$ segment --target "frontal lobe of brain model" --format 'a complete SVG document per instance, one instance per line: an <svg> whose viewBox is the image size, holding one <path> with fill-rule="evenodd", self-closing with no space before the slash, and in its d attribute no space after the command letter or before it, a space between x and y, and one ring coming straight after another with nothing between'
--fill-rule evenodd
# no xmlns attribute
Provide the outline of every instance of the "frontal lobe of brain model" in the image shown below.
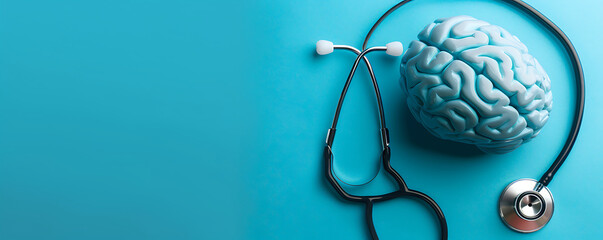
<svg viewBox="0 0 603 240"><path fill-rule="evenodd" d="M407 102L413 116L430 132L440 138L476 145L485 152L502 153L510 152L537 135L547 121L552 107L552 96L550 80L545 71L520 40L502 28L468 16L458 16L436 20L417 35L419 40L412 41L402 59L401 68L401 85L407 95Z"/></svg>

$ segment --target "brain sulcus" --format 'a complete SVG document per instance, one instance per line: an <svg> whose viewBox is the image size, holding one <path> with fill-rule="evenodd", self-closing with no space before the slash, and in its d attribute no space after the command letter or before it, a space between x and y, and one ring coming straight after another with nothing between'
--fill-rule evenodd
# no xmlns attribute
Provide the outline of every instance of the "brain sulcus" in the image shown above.
<svg viewBox="0 0 603 240"><path fill-rule="evenodd" d="M401 68L401 84L406 95L409 108L414 117L430 132L439 138L472 144L487 152L498 153L510 152L536 136L548 120L552 105L552 96L550 79L536 59L528 53L527 47L514 36L502 28L468 16L458 16L436 20L418 34L418 40L412 41L402 59Z"/></svg>

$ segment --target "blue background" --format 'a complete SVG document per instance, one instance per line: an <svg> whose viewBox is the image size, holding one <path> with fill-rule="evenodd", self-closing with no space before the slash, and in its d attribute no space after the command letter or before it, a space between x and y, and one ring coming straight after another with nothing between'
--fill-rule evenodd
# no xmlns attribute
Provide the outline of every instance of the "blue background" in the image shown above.
<svg viewBox="0 0 603 240"><path fill-rule="evenodd" d="M340 91L355 56L341 51L324 57L314 54L314 43L321 38L358 47L373 22L397 1L183 1L0 1L0 239L366 239L363 206L341 200L323 178L322 146ZM603 96L597 94L603 87L600 57L602 53L601 1L527 1L563 28L576 47L584 65L588 91L583 127L573 152L550 186L556 201L554 217L543 230L528 235L510 231L497 216L497 200L502 189L513 180L525 177L538 178L560 149L568 133L574 101L572 73L561 45L536 23L509 6L495 1L444 1L424 0L409 4L393 14L379 28L368 45L380 45L397 40L407 45L425 25L437 18L465 14L499 25L521 38L551 76L555 103L551 117L540 136L507 155L487 155L470 146L439 140L431 136L411 117L397 79L400 58L377 54L370 55L382 91L388 125L391 133L392 163L411 187L431 195L442 206L448 221L450 239L598 239L603 237L601 224L603 188L600 139ZM365 68L359 69L343 108L334 148L336 170L345 181L360 182L369 179L378 168L379 143L376 105ZM375 220L381 239L437 239L436 218L426 206L409 198L376 205ZM380 175L374 183L351 191L361 194L384 193L393 189L390 179Z"/></svg>

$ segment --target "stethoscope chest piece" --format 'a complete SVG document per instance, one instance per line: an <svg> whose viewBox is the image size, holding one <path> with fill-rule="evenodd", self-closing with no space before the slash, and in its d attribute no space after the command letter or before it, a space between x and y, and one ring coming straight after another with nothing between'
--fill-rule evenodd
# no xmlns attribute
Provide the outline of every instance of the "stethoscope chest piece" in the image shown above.
<svg viewBox="0 0 603 240"><path fill-rule="evenodd" d="M504 223L512 229L519 232L528 233L537 231L547 224L551 218L554 210L554 203L552 195L548 188L541 185L537 187L537 181L533 179L519 179L508 185L502 193L499 200L499 213Z"/></svg>

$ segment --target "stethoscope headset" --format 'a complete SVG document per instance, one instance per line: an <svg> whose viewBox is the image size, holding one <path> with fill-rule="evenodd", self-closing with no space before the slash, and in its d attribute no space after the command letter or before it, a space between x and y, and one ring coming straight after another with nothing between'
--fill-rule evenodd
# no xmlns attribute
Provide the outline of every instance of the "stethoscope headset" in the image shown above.
<svg viewBox="0 0 603 240"><path fill-rule="evenodd" d="M357 56L343 88L335 113L331 128L328 131L324 150L325 168L325 176L340 196L346 200L365 204L365 216L368 229L372 239L379 239L373 221L373 203L404 197L414 197L425 202L433 209L439 221L441 239L447 239L448 235L446 219L439 205L429 196L421 192L409 188L399 173L390 165L391 150L389 146L389 132L386 126L381 96L374 72L370 63L365 54L376 51L385 51L388 55L398 56L402 54L402 44L398 42L393 42L383 46L365 48L372 34L382 21L393 12L411 0L405 0L395 5L383 14L371 28L365 38L361 51L351 46L343 45L334 45L330 42L322 40L317 43L317 53L321 55L329 54L335 49L341 49L354 52ZM361 60L365 63L369 72L377 101L380 121L380 130L382 150L381 156L383 167L387 173L391 175L398 186L398 190L386 194L369 196L359 196L348 193L338 182L344 182L337 177L333 170L333 155L332 148L340 112L350 83ZM573 121L569 135L562 149L553 163L538 181L526 178L517 180L509 184L503 191L499 199L499 213L504 223L513 230L526 233L539 230L549 221L553 214L554 204L552 196L547 186L568 156L576 140L581 124L584 106L584 81L583 70L575 48L567 36L550 20L541 13L521 0L504 0L533 18L544 26L559 39L570 58L576 83L576 102Z"/></svg>

